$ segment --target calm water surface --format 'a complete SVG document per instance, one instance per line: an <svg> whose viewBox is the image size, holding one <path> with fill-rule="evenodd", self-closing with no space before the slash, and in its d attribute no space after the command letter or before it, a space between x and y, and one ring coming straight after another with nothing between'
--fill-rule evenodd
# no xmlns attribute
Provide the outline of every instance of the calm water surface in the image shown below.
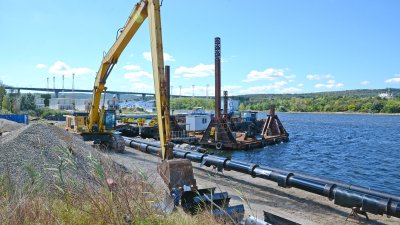
<svg viewBox="0 0 400 225"><path fill-rule="evenodd" d="M290 142L248 151L217 152L216 154L263 165L334 179L395 194L400 196L400 116L382 115L358 115L336 114L301 114L282 113L277 114L290 135Z"/></svg>

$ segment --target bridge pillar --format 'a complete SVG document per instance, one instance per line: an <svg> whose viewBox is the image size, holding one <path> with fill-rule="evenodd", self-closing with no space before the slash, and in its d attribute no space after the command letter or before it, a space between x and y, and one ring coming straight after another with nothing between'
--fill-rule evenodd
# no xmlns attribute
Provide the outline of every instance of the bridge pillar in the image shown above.
<svg viewBox="0 0 400 225"><path fill-rule="evenodd" d="M59 96L59 91L55 90L54 92L55 94L55 98L58 98Z"/></svg>
<svg viewBox="0 0 400 225"><path fill-rule="evenodd" d="M17 89L18 96L20 93L20 89Z"/></svg>
<svg viewBox="0 0 400 225"><path fill-rule="evenodd" d="M145 100L146 94L142 94L142 100Z"/></svg>
<svg viewBox="0 0 400 225"><path fill-rule="evenodd" d="M120 101L121 94L116 94L116 98L117 96L118 101Z"/></svg>

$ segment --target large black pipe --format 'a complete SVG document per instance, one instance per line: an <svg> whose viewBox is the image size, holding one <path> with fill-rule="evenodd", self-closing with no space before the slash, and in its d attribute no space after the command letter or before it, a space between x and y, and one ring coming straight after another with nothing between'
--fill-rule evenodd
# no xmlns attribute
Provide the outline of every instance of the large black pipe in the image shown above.
<svg viewBox="0 0 400 225"><path fill-rule="evenodd" d="M258 165L250 163L217 156L209 155L177 148L174 148L174 157L179 158L186 158L192 161L200 163L206 166L215 166L219 170L231 170L251 175L251 176L273 181L278 183L279 186L288 188L293 187L327 197L330 200L334 200L335 204L348 208L357 207L361 208L361 210L375 214L392 216L400 218L400 196L397 196L368 189L363 187L355 186L341 182L337 182L321 178L314 177L307 175L303 175L282 170ZM151 143L136 139L125 138L126 145L147 153L159 155L161 151L158 143Z"/></svg>

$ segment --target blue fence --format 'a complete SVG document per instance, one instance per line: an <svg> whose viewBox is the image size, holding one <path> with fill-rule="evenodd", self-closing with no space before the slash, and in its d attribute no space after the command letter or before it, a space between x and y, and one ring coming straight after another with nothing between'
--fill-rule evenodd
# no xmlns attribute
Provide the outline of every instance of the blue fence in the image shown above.
<svg viewBox="0 0 400 225"><path fill-rule="evenodd" d="M19 123L27 124L29 123L29 119L27 114L0 114L0 118L5 119Z"/></svg>

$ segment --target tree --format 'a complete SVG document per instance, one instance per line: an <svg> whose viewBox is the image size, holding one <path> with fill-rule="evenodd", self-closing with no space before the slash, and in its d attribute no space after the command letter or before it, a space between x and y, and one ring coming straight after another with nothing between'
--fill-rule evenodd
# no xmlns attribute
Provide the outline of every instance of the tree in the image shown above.
<svg viewBox="0 0 400 225"><path fill-rule="evenodd" d="M34 110L36 109L35 100L35 96L33 94L29 93L26 95L21 96L21 110Z"/></svg>
<svg viewBox="0 0 400 225"><path fill-rule="evenodd" d="M240 103L239 108L240 111L244 111L246 108L246 107L244 103Z"/></svg>
<svg viewBox="0 0 400 225"><path fill-rule="evenodd" d="M400 113L400 101L392 100L388 100L388 101L382 110L382 112L387 113Z"/></svg>
<svg viewBox="0 0 400 225"><path fill-rule="evenodd" d="M371 108L372 112L377 113L378 113L384 108L384 104L381 101L377 100L378 101L374 101L372 104Z"/></svg>
<svg viewBox="0 0 400 225"><path fill-rule="evenodd" d="M0 101L2 104L4 96L6 96L7 93L3 85L1 83L0 86ZM2 109L2 105L0 105L1 108L0 109Z"/></svg>
<svg viewBox="0 0 400 225"><path fill-rule="evenodd" d="M45 107L49 107L49 104L50 100L48 100L52 97L51 96L50 94L42 94L41 97L42 98L44 99L44 103Z"/></svg>
<svg viewBox="0 0 400 225"><path fill-rule="evenodd" d="M2 99L2 109L5 110L11 111L11 103L9 95L4 95Z"/></svg>

